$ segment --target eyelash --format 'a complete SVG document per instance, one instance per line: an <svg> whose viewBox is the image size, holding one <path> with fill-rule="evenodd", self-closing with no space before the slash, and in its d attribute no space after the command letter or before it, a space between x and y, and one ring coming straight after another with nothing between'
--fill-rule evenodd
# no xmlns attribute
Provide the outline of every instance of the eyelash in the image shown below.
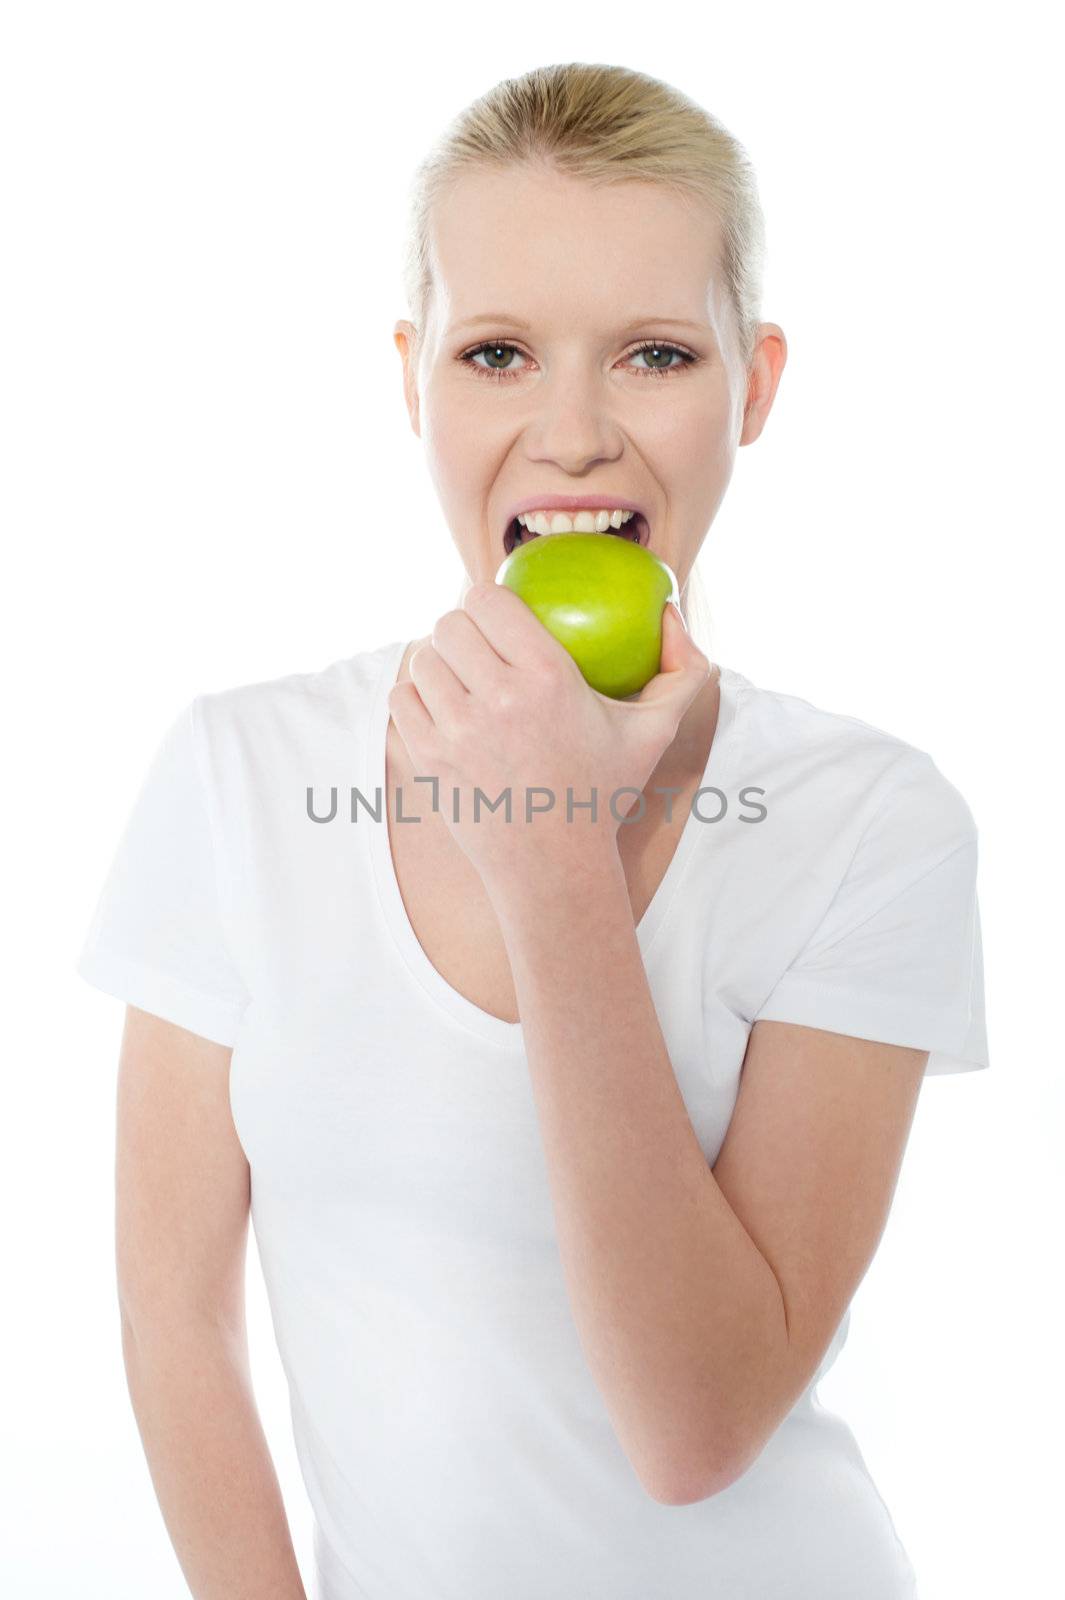
<svg viewBox="0 0 1065 1600"><path fill-rule="evenodd" d="M681 365L665 369L640 368L641 375L663 378L670 377L696 364L701 358L683 347L667 341L649 339L642 342L628 353L630 357L645 350L653 350L676 353L683 358ZM495 380L508 379L519 375L518 371L487 368L476 364L472 358L486 350L513 351L524 354L520 347L504 339L490 339L463 353L457 358L480 376Z"/></svg>

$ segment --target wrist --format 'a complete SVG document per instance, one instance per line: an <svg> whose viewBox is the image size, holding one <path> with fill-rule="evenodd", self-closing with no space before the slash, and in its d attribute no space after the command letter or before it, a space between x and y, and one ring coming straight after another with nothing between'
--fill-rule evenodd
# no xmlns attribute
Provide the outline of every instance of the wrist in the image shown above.
<svg viewBox="0 0 1065 1600"><path fill-rule="evenodd" d="M531 852L520 861L511 861L505 870L485 879L485 887L495 909L509 915L523 911L534 915L540 911L555 911L560 904L597 892L605 887L621 887L627 893L627 886L616 835L589 830L575 837L566 849L559 849L555 840L550 847Z"/></svg>

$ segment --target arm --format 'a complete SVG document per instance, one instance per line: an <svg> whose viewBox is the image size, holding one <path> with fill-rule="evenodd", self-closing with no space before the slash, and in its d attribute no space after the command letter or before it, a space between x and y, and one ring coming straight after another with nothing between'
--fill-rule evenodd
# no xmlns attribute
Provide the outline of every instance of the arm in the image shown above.
<svg viewBox="0 0 1065 1600"><path fill-rule="evenodd" d="M773 1273L719 1190L699 1145L672 1068L647 981L620 859L615 851L592 860L580 884L555 882L548 865L495 899L511 965L552 1191L562 1262L581 1342L624 1449L653 1498L672 1501L697 1463L700 1477L724 1475L732 1461L735 1396L757 1390L786 1340L783 1302Z"/></svg>
<svg viewBox="0 0 1065 1600"><path fill-rule="evenodd" d="M548 862L494 895L513 974L552 1191L563 1266L581 1342L625 1450L654 1499L683 1504L725 1488L750 1464L812 1376L876 1245L892 1194L926 1055L781 1023L755 1024L729 1135L713 1172L705 1161L673 1073L643 965L617 850L591 857L579 880L553 873Z"/></svg>
<svg viewBox="0 0 1065 1600"><path fill-rule="evenodd" d="M449 828L480 873L496 912L513 973L552 1195L563 1268L581 1342L623 1447L654 1498L683 1502L704 1497L739 1477L811 1376L882 1227L925 1062L924 1053L783 1024L754 1028L745 1078L769 1083L769 1094L741 1090L724 1163L709 1171L675 1078L647 982L616 840L616 820L589 818L579 830L558 813L510 826L509 814L482 824L466 804L446 814ZM454 799L536 786L556 795L643 788L711 670L670 605L664 608L660 672L629 705L590 692L573 659L505 585L473 584L460 612L448 612L410 661L411 679L389 690L389 709L417 766L450 782Z"/></svg>
<svg viewBox="0 0 1065 1600"><path fill-rule="evenodd" d="M164 1522L193 1597L204 1600L306 1600L279 1487L253 1397L244 1318L244 1263L250 1195L250 1173L232 1123L227 1092L230 1050L131 1006L127 1009L119 1072L116 1153L116 1255L123 1352L131 1399Z"/></svg>

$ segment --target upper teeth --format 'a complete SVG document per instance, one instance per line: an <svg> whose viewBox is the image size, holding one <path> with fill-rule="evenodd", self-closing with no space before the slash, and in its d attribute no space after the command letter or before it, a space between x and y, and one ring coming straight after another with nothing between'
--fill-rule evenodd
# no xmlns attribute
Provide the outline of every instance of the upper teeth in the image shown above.
<svg viewBox="0 0 1065 1600"><path fill-rule="evenodd" d="M582 510L573 515L559 511L532 511L518 515L517 519L522 526L541 535L577 531L603 533L608 527L619 528L636 514L629 510L604 510Z"/></svg>

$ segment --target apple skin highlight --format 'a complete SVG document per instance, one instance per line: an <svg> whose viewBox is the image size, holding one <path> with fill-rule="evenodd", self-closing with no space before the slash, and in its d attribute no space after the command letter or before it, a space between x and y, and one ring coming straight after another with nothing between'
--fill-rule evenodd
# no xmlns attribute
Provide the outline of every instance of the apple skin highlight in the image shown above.
<svg viewBox="0 0 1065 1600"><path fill-rule="evenodd" d="M679 594L675 575L669 565L643 546L606 534L571 532L539 537L512 550L498 569L494 579L520 596L543 624L573 657L590 687L614 699L624 699L640 691L660 670L663 610L671 597L679 606Z"/></svg>

